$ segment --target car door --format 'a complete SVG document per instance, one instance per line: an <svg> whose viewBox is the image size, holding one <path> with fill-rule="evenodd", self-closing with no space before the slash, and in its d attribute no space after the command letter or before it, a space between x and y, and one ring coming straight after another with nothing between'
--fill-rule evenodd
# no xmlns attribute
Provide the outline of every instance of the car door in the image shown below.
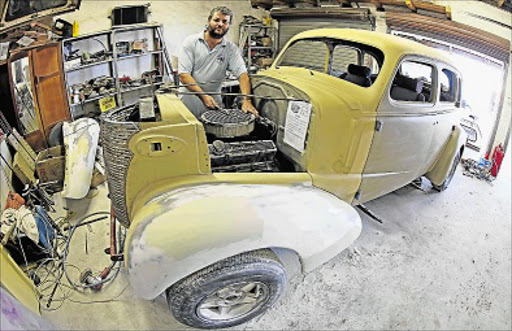
<svg viewBox="0 0 512 331"><path fill-rule="evenodd" d="M406 56L400 61L387 87L377 111L375 131L368 157L362 175L362 180L356 202L361 203L383 195L405 185L426 172L429 167L429 155L435 130L436 120L435 115L435 103L437 79L437 71L434 61L426 58L414 56Z"/></svg>
<svg viewBox="0 0 512 331"><path fill-rule="evenodd" d="M438 66L438 76L439 82L437 92L435 111L435 133L432 140L427 163L432 167L435 163L442 152L454 128L460 121L460 76L456 70L447 65L440 63Z"/></svg>

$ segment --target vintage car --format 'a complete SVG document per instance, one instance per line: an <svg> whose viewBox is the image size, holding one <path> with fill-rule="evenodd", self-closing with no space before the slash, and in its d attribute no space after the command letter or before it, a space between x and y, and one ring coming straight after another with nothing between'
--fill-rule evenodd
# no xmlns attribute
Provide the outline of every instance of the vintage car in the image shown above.
<svg viewBox="0 0 512 331"><path fill-rule="evenodd" d="M447 57L438 51L408 40L381 33L344 29L322 29L299 33L288 42L269 69L252 76L253 100L262 117L258 119L228 108L205 113L198 121L174 93L159 93L156 97L154 117L143 115L136 105L103 114L101 128L110 194L115 216L128 230L124 248L124 258L131 285L140 296L151 299L165 292L171 310L176 319L188 325L201 328L228 327L247 321L268 309L283 293L290 271L298 266L304 272L309 272L340 253L359 237L362 219L353 207L395 190L422 176L428 177L436 190L443 191L448 186L463 152L465 137L460 125L460 75Z"/></svg>

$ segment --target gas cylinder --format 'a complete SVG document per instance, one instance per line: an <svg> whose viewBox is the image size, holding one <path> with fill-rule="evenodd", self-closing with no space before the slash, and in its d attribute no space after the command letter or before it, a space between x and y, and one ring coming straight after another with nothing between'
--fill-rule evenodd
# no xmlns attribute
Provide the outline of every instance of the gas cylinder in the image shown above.
<svg viewBox="0 0 512 331"><path fill-rule="evenodd" d="M504 151L501 143L500 145L496 146L491 157L492 161L491 175L495 177L496 177L499 171L502 162L504 157Z"/></svg>

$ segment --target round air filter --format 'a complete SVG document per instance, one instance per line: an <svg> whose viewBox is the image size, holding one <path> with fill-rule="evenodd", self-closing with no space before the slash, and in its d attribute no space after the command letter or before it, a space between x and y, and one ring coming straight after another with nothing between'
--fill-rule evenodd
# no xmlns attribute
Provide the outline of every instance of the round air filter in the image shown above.
<svg viewBox="0 0 512 331"><path fill-rule="evenodd" d="M201 116L206 132L220 138L232 138L247 135L253 131L255 126L255 117L251 114L242 112L241 110L235 109L218 109L216 110L210 110L205 112Z"/></svg>

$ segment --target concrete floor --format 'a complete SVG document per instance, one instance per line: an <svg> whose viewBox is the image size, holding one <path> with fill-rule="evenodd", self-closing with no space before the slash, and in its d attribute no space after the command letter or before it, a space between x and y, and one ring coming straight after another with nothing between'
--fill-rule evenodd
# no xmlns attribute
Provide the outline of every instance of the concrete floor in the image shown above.
<svg viewBox="0 0 512 331"><path fill-rule="evenodd" d="M359 239L348 249L315 271L293 279L283 299L264 315L236 328L245 330L322 329L458 329L510 330L512 326L511 280L511 160L509 152L499 177L492 185L463 175L459 169L448 190L440 194L429 189L429 183L424 183L425 192L409 186L368 203L367 207L384 219L384 224L379 224L362 214L363 231ZM56 311L43 312L43 316L58 328L72 330L189 329L171 317L163 295L150 302L135 297L122 270L116 280L99 292L74 293ZM70 262L80 268L88 266L95 270L101 270L109 263L102 251L108 244L108 228L106 220L81 229L73 238ZM109 209L105 186L90 194L96 196L67 206L78 216L94 211ZM71 268L72 277L77 277L78 273ZM88 247L85 255L86 235ZM57 299L63 294L58 290Z"/></svg>

